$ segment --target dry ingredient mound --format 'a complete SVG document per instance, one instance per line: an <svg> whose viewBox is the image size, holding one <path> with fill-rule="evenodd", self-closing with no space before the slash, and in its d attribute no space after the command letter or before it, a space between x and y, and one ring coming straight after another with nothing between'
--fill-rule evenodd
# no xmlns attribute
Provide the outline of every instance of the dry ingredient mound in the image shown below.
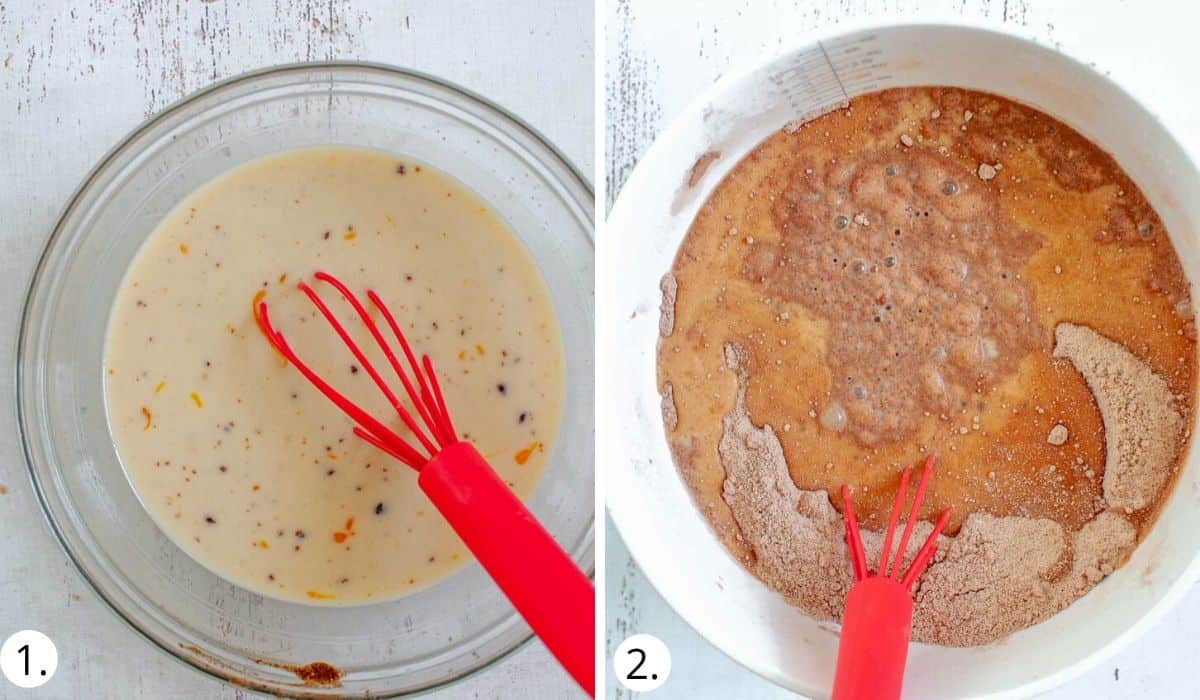
<svg viewBox="0 0 1200 700"><path fill-rule="evenodd" d="M916 641L952 646L984 645L1052 616L1088 591L1126 560L1137 542L1137 529L1117 510L1103 510L1076 532L1067 532L1054 520L972 513L955 537L940 536L938 553L915 590L913 637ZM841 517L825 492L797 489L789 474L778 436L770 425L758 427L751 422L745 404L747 374L744 349L731 342L725 346L726 363L738 378L737 401L725 418L718 452L726 473L723 496L754 555L749 565L753 573L792 603L817 619L839 619L852 580ZM1071 339L1062 350L1087 375L1105 377L1106 386L1124 396L1129 387L1111 384L1116 376L1145 378L1128 360L1145 369L1132 355L1112 352L1111 342L1081 326L1061 325L1058 337ZM1117 480L1124 485L1146 480L1161 484L1162 475L1145 472L1146 467L1166 468L1171 463L1145 460ZM868 561L878 560L882 537L880 532L862 533ZM929 522L920 522L904 556L907 564L930 529ZM1108 412L1105 420L1124 418L1130 414ZM1133 426L1120 424L1113 432L1124 435Z"/></svg>
<svg viewBox="0 0 1200 700"><path fill-rule="evenodd" d="M1121 345L1084 326L1062 323L1057 326L1054 356L1068 358L1084 377L1095 398L1105 425L1106 456L1103 483L1104 497L1108 505L1131 512L1150 505L1170 475L1177 448L1185 429L1183 417L1166 382Z"/></svg>

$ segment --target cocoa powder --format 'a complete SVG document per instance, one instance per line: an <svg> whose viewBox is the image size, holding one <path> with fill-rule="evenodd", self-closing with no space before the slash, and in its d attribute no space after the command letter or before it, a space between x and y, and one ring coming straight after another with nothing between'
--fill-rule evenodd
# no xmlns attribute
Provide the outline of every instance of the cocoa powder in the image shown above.
<svg viewBox="0 0 1200 700"><path fill-rule="evenodd" d="M1127 559L1137 542L1137 530L1117 509L1101 511L1078 531L1068 532L1052 519L971 514L955 537L939 536L938 553L915 589L913 640L950 646L984 645L1052 616L1088 591ZM792 603L819 620L840 619L845 597L852 583L841 517L825 492L800 490L791 479L778 437L771 425L754 426L745 407L747 373L744 350L732 342L725 347L726 363L739 379L736 403L724 419L719 451L726 474L723 496L754 556L749 566L754 574ZM1102 338L1083 336L1083 342L1070 344L1072 359L1098 376L1111 377L1131 370L1127 357L1113 351ZM1120 483L1142 489L1146 480L1161 484L1161 475L1146 473L1139 467L1120 476ZM878 559L883 534L866 530L862 536L869 563ZM917 525L903 560L907 564L932 527L924 520ZM1123 434L1132 426L1122 425L1114 431Z"/></svg>
<svg viewBox="0 0 1200 700"><path fill-rule="evenodd" d="M1184 429L1184 420L1167 383L1125 348L1087 327L1062 322L1056 328L1055 356L1069 359L1084 377L1093 393L1105 424L1106 457L1103 484L1104 498L1110 506L1131 512L1150 506L1169 476Z"/></svg>

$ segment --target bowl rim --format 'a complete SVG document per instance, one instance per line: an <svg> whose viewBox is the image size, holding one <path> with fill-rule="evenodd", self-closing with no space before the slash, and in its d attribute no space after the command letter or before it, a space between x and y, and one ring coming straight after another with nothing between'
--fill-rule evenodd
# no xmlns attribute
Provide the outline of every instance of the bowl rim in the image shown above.
<svg viewBox="0 0 1200 700"><path fill-rule="evenodd" d="M586 194L586 200L578 203L594 225L585 231L588 245L595 249L594 187L571 159L540 131L511 111L475 91L427 72L375 61L331 60L281 63L240 73L213 82L169 103L137 124L99 158L69 195L39 253L26 287L17 329L13 371L15 414L21 451L40 511L56 542L76 572L116 618L154 648L176 661L208 677L254 690L295 697L315 697L299 686L285 690L266 686L219 671L216 666L201 663L202 654L184 654L185 648L159 639L130 619L96 583L71 548L63 531L52 515L45 485L38 476L29 436L31 417L24 407L25 395L22 382L32 320L31 304L44 276L51 254L63 234L64 225L79 204L82 195L92 187L100 173L141 136L187 107L219 92L262 79L291 73L365 71L425 84L463 99L491 117L491 122L511 134L515 132L546 151L552 163L562 167L568 183ZM452 686L485 672L529 646L535 635L529 630L519 641L481 665L466 670L451 678L414 689L374 697L410 697ZM592 580L595 575L595 517L590 525L592 561L583 571Z"/></svg>
<svg viewBox="0 0 1200 700"><path fill-rule="evenodd" d="M1157 124L1195 169L1200 169L1200 155L1182 144L1155 110L1125 85L1064 47L1042 41L1029 29L1012 27L990 19L925 13L906 15L890 12L816 28L783 45L739 61L695 97L671 119L637 161L621 186L606 219L618 211L624 188L648 162L662 159L666 143L680 140L684 125L703 113L715 99L766 66L794 54L821 44L879 31L920 29L955 30L999 37L1031 45L1049 52L1098 78L1118 93L1144 109L1147 116ZM978 696L976 700L999 698L1027 698L1065 684L1114 656L1163 618L1200 579L1200 549L1190 562L1159 598L1137 621L1089 655L1046 676ZM638 537L632 537L631 522L622 525L620 495L606 489L605 509L631 557L645 577L677 616L696 634L743 668L772 683L796 691L796 687L785 685L767 667L732 650L730 646L714 636L705 634L684 615L680 606L658 585L662 578L657 565L646 566L647 558L639 555ZM598 417L618 407L611 395L597 410ZM617 320L610 311L604 316L597 315L597 324L609 325ZM605 269L597 269L597 280L606 280ZM600 254L597 259L607 267L610 258ZM1200 445L1189 445L1187 450L1200 449Z"/></svg>

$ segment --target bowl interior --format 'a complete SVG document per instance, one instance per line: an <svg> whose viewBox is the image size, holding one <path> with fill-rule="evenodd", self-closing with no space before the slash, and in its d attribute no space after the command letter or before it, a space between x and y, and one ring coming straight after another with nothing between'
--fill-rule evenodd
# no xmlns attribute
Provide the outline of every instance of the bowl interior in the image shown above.
<svg viewBox="0 0 1200 700"><path fill-rule="evenodd" d="M586 571L593 566L593 305L592 196L586 181L528 127L484 101L430 78L383 67L348 64L286 67L238 78L189 98L143 125L97 167L65 212L43 256L27 305L18 367L22 432L40 498L65 548L97 590L133 626L173 654L201 668L249 686L282 693L313 695L361 693L383 696L423 689L456 679L499 658L529 638L529 630L476 563L436 585L400 600L355 607L321 608L267 599L224 581L195 562L163 534L140 505L118 461L105 419L101 363L109 309L127 266L162 217L194 189L231 168L270 153L318 145L362 146L423 160L460 181L488 202L507 222L533 256L549 288L562 329L568 386L561 428L545 475L529 502L532 510ZM345 672L339 689L304 686L289 666L324 661Z"/></svg>
<svg viewBox="0 0 1200 700"><path fill-rule="evenodd" d="M620 258L601 248L599 311L602 338L621 339L601 353L601 375L626 377L635 390L600 396L601 444L623 444L627 452L609 466L608 507L632 554L661 593L694 628L733 658L776 683L816 697L825 697L831 685L837 641L837 625L815 622L787 604L737 564L714 537L686 491L668 452L655 389L655 350L658 334L659 283L699 206L725 174L753 147L790 120L820 112L864 92L901 86L948 85L990 92L1032 105L1064 121L1109 151L1143 190L1166 224L1190 281L1199 280L1200 178L1194 164L1151 113L1105 77L1064 55L1002 32L957 26L916 24L845 31L787 52L751 70L725 77L671 125L638 165L624 187L608 221ZM992 645L964 649L915 644L909 652L906 691L919 698L1027 696L1072 678L1140 632L1178 598L1194 577L1200 539L1200 463L1193 450L1188 456L1173 495L1153 529L1128 564L1059 615ZM709 151L720 154L697 183L687 183L694 162ZM620 263L621 285L609 285Z"/></svg>

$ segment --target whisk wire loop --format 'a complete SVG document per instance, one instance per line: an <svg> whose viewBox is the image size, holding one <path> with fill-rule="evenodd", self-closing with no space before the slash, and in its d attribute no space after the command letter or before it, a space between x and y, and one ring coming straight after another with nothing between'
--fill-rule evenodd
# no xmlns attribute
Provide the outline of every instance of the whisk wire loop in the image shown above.
<svg viewBox="0 0 1200 700"><path fill-rule="evenodd" d="M886 577L898 582L907 588L918 578L936 552L937 539L947 524L951 512L949 508L942 512L929 534L913 558L907 570L902 569L909 542L920 512L921 506L934 465L935 457L931 455L926 458L893 559L892 546L901 511L906 500L907 492L912 473L911 466L902 471L890 514L880 553L879 564L874 573L867 569L861 536L850 490L847 485L842 485L841 492L847 544L855 582L872 577Z"/></svg>
<svg viewBox="0 0 1200 700"><path fill-rule="evenodd" d="M362 349L317 292L304 281L296 285L315 306L369 376L425 451L421 451L321 378L292 349L283 334L272 323L266 301L260 301L255 310L257 323L270 343L311 383L355 423L353 434L418 471L444 448L458 441L432 361L426 354L419 362L390 310L375 292L367 291L368 299L380 312L402 349L415 381L411 380L400 361L366 308L346 285L332 275L318 271L313 277L334 287L351 307L367 329L404 387L406 395L421 419L420 424L391 389Z"/></svg>

